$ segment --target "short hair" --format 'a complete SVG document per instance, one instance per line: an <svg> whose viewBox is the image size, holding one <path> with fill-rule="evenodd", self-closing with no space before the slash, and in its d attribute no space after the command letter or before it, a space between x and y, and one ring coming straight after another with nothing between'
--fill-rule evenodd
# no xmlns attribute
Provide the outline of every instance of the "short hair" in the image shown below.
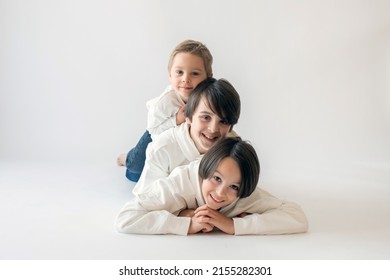
<svg viewBox="0 0 390 280"><path fill-rule="evenodd" d="M238 192L238 197L242 198L249 197L256 188L259 180L260 172L260 163L256 152L252 145L238 137L226 137L221 140L211 147L205 154L201 160L198 173L201 180L210 178L213 174L222 160L227 157L231 157L238 165L241 173L241 183Z"/></svg>
<svg viewBox="0 0 390 280"><path fill-rule="evenodd" d="M191 93L188 100L187 104L185 108L185 116L189 118L192 122L192 117L198 106L203 96L206 100L210 109L222 119L223 119L229 124L233 126L237 123L240 115L240 111L241 107L240 97L238 93L235 89L227 80L223 79L208 78L203 81L197 85L197 86Z"/></svg>
<svg viewBox="0 0 390 280"><path fill-rule="evenodd" d="M212 70L213 57L211 53L207 47L202 43L194 40L185 40L175 47L170 56L168 64L168 71L170 71L172 67L175 56L179 53L189 53L198 57L202 58L206 72L207 77L211 77L213 73Z"/></svg>

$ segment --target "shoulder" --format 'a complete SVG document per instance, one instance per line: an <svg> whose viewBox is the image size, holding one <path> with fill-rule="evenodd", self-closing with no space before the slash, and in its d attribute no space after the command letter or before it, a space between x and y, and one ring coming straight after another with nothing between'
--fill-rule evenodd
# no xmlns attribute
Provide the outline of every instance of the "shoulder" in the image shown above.
<svg viewBox="0 0 390 280"><path fill-rule="evenodd" d="M149 157L153 155L160 154L164 154L169 158L176 154L178 149L178 144L177 135L175 132L176 126L175 128L171 128L162 132L154 137L152 142L148 145L147 150L147 154L149 154Z"/></svg>
<svg viewBox="0 0 390 280"><path fill-rule="evenodd" d="M161 149L161 148L177 144L175 129L175 127L168 129L159 134L154 137L152 142L151 142L154 149Z"/></svg>
<svg viewBox="0 0 390 280"><path fill-rule="evenodd" d="M155 108L162 109L168 107L178 107L182 106L182 102L175 91L169 86L168 86L164 92L160 95L159 96L148 101L147 104L148 109Z"/></svg>
<svg viewBox="0 0 390 280"><path fill-rule="evenodd" d="M179 189L184 192L185 191L189 191L189 189L191 193L195 192L199 182L199 177L198 172L199 168L200 160L194 160L188 164L176 167L171 173L169 176L169 180L171 181L172 185L175 185L177 189Z"/></svg>

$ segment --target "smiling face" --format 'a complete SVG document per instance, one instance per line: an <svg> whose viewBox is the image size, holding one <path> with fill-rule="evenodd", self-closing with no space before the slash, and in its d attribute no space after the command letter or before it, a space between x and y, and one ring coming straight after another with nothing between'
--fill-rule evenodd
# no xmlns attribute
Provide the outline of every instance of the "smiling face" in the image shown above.
<svg viewBox="0 0 390 280"><path fill-rule="evenodd" d="M240 187L241 179L241 175L239 167L237 163L231 157L227 157L222 159L215 171L211 175L211 177L202 181L202 194L205 202L208 207L212 209L217 210L232 203L238 196L238 191Z"/></svg>
<svg viewBox="0 0 390 280"><path fill-rule="evenodd" d="M183 53L179 53L174 57L172 66L169 72L169 77L172 87L174 91L178 92L183 101L186 103L191 92L199 83L207 78L206 72L203 59L201 57L188 53L181 52Z"/></svg>
<svg viewBox="0 0 390 280"><path fill-rule="evenodd" d="M189 117L186 117L186 121L190 128L190 135L194 143L200 154L203 154L207 151L220 139L225 137L232 127L227 122L212 111L206 101L205 97L202 97L192 117L192 121Z"/></svg>

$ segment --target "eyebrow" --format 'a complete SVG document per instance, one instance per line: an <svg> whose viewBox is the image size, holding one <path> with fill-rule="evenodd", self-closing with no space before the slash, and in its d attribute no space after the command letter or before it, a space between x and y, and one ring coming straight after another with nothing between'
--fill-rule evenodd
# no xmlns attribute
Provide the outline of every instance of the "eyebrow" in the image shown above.
<svg viewBox="0 0 390 280"><path fill-rule="evenodd" d="M181 70L187 67L179 66L172 66L172 69L177 69L175 70L179 69ZM190 71L193 71L206 72L202 69L194 68L196 69L190 69Z"/></svg>
<svg viewBox="0 0 390 280"><path fill-rule="evenodd" d="M216 114L211 111L201 111L198 113L207 114Z"/></svg>
<svg viewBox="0 0 390 280"><path fill-rule="evenodd" d="M219 170L217 169L213 172L215 173L211 176L214 176L216 172L217 173L218 173L221 178L222 176L221 172L217 171ZM241 182L237 182L230 185L235 185L239 187L240 189L241 185Z"/></svg>

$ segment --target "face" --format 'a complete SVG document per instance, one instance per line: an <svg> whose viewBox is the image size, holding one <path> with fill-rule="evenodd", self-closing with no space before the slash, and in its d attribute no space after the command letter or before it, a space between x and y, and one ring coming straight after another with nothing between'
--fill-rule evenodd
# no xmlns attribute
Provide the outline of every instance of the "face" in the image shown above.
<svg viewBox="0 0 390 280"><path fill-rule="evenodd" d="M192 91L199 83L207 78L207 76L203 60L201 57L193 55L189 53L177 53L173 60L172 66L169 73L169 78L173 89L178 92L184 102L186 103L188 99L189 95Z"/></svg>
<svg viewBox="0 0 390 280"><path fill-rule="evenodd" d="M204 179L202 183L202 194L205 201L208 207L212 209L217 210L224 206L231 204L238 196L238 191L240 187L241 177L240 170L238 164L230 157L225 157L220 163L212 175L210 179Z"/></svg>
<svg viewBox="0 0 390 280"><path fill-rule="evenodd" d="M190 128L190 135L196 146L201 155L207 151L220 139L225 137L230 130L231 125L226 123L226 121L222 119L210 109L206 101L205 97L202 97L192 117L192 121L187 116L186 121Z"/></svg>

